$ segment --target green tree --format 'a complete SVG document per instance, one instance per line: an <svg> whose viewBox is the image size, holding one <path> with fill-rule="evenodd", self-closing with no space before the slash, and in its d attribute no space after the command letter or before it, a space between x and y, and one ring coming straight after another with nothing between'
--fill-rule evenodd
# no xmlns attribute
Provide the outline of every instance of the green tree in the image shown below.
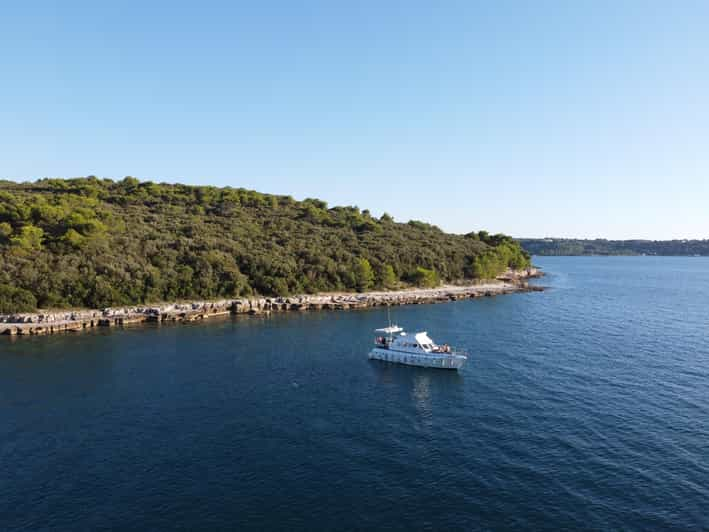
<svg viewBox="0 0 709 532"><path fill-rule="evenodd" d="M85 238L78 232L72 228L71 228L63 235L62 240L72 246L78 248L82 247L85 242Z"/></svg>
<svg viewBox="0 0 709 532"><path fill-rule="evenodd" d="M130 189L138 187L140 185L140 181L136 178L131 176L126 176L121 182L122 186Z"/></svg>
<svg viewBox="0 0 709 532"><path fill-rule="evenodd" d="M26 225L21 228L20 234L11 238L12 245L24 250L40 250L42 247L42 242L44 235L44 231L39 227L32 225Z"/></svg>
<svg viewBox="0 0 709 532"><path fill-rule="evenodd" d="M176 278L177 284L177 296L183 298L188 298L192 295L196 295L193 291L193 285L194 271L190 266L182 264L177 267L177 274Z"/></svg>
<svg viewBox="0 0 709 532"><path fill-rule="evenodd" d="M0 243L9 242L11 235L13 231L12 226L6 222L2 222L0 225Z"/></svg>
<svg viewBox="0 0 709 532"><path fill-rule="evenodd" d="M415 285L419 287L426 287L430 288L438 286L440 283L440 278L436 271L418 266L410 276L410 281Z"/></svg>
<svg viewBox="0 0 709 532"><path fill-rule="evenodd" d="M379 271L378 280L377 284L381 287L387 289L392 289L397 287L398 279L393 268L390 264L384 264Z"/></svg>
<svg viewBox="0 0 709 532"><path fill-rule="evenodd" d="M362 292L368 290L372 287L374 280L374 273L369 261L365 258L359 258L356 262L354 272L356 283L356 287L357 291Z"/></svg>
<svg viewBox="0 0 709 532"><path fill-rule="evenodd" d="M27 312L31 312L35 310L37 305L37 301L34 295L29 291L4 284L0 284L0 313Z"/></svg>

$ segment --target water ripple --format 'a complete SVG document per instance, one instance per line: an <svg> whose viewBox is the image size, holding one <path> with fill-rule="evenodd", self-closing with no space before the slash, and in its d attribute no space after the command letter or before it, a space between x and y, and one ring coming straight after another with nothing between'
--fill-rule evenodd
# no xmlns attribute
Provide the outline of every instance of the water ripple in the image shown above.
<svg viewBox="0 0 709 532"><path fill-rule="evenodd" d="M547 273L548 292L394 309L396 320L409 327L427 329L434 337L468 348L474 356L459 374L371 362L366 357L372 330L386 321L386 311L284 315L266 319L238 319L197 326L149 328L4 343L0 346L0 510L3 530L147 529L456 530L489 529L709 529L709 394L705 393L709 367L709 260L689 258L587 258L539 258Z"/></svg>

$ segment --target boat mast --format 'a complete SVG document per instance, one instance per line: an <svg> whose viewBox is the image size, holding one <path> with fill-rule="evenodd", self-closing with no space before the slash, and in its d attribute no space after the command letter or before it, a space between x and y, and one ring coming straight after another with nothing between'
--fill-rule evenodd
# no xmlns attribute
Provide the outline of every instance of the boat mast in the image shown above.
<svg viewBox="0 0 709 532"><path fill-rule="evenodd" d="M390 306L391 305L387 304L388 325L389 326L390 334L389 332L390 344L393 340L394 332L393 333L393 328L390 315Z"/></svg>

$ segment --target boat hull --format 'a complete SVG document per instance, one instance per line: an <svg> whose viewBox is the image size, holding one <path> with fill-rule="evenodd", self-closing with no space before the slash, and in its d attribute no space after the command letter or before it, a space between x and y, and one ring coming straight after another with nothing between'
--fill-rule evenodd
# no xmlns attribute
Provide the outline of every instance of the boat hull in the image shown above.
<svg viewBox="0 0 709 532"><path fill-rule="evenodd" d="M466 355L428 353L424 354L413 353L386 349L374 348L369 354L369 358L389 362L412 366L456 370L461 368L467 360Z"/></svg>

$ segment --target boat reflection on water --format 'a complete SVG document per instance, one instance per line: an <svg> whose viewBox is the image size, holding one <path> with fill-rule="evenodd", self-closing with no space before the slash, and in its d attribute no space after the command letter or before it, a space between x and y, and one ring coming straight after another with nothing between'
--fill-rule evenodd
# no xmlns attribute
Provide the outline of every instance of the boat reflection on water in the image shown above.
<svg viewBox="0 0 709 532"><path fill-rule="evenodd" d="M431 377L428 375L418 375L414 377L412 393L411 394L414 401L414 404L419 415L427 418L431 416Z"/></svg>
<svg viewBox="0 0 709 532"><path fill-rule="evenodd" d="M413 416L412 420L417 429L427 431L431 428L434 417L441 413L436 407L436 398L448 397L452 394L462 396L464 392L464 377L458 372L438 372L423 368L415 367L404 367L386 364L371 364L370 367L375 374L378 383L384 389L382 393L391 407L401 410L402 415L408 409Z"/></svg>

